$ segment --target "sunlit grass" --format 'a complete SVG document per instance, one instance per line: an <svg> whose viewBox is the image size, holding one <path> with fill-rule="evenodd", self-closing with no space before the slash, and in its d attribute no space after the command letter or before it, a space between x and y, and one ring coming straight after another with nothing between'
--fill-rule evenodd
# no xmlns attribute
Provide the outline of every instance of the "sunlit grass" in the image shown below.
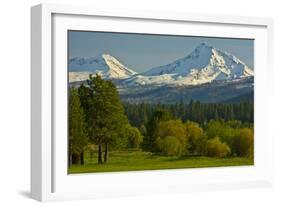
<svg viewBox="0 0 281 206"><path fill-rule="evenodd" d="M97 164L97 156L98 155L94 154L92 160L88 151L85 155L85 165L72 165L69 169L69 174L78 173L106 172L125 171L152 170L167 169L192 168L214 167L231 166L236 166L253 165L254 163L252 159L236 157L222 158L198 157L169 157L152 155L150 152L134 151L121 151L116 152L110 152L108 162L105 164Z"/></svg>

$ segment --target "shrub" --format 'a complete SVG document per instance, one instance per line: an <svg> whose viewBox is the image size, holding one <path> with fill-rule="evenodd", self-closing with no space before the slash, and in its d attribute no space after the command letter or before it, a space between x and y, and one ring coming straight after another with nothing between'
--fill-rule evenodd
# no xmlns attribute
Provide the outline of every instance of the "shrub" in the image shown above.
<svg viewBox="0 0 281 206"><path fill-rule="evenodd" d="M189 121L187 121L186 124L186 134L188 142L188 148L189 153L194 153L201 154L203 149L202 147L205 143L206 137L204 134L203 130L197 123Z"/></svg>
<svg viewBox="0 0 281 206"><path fill-rule="evenodd" d="M185 126L182 122L181 120L171 120L167 121L163 121L158 123L157 128L156 134L158 135L155 137L159 137L163 139L164 139L169 136L172 136L178 139L182 146L186 146L188 142L187 142Z"/></svg>
<svg viewBox="0 0 281 206"><path fill-rule="evenodd" d="M143 137L140 132L136 127L129 127L127 133L128 131L128 142L127 147L130 148L139 148L139 147L143 140Z"/></svg>
<svg viewBox="0 0 281 206"><path fill-rule="evenodd" d="M229 147L226 143L222 143L219 138L220 137L216 137L212 139L209 139L206 143L206 155L212 157L224 157L228 156L231 152L231 151Z"/></svg>
<svg viewBox="0 0 281 206"><path fill-rule="evenodd" d="M206 132L208 136L208 138L215 138L216 136L220 136L220 135L225 132L223 132L223 122L216 120L210 120L207 125L206 130Z"/></svg>
<svg viewBox="0 0 281 206"><path fill-rule="evenodd" d="M237 133L238 129L235 127L241 126L239 122L240 121L231 121L224 123L226 122L222 121L211 120L208 124L206 129L206 133L209 139L215 138L216 137L220 137L220 139L222 142L226 142L231 148L234 140L234 137Z"/></svg>
<svg viewBox="0 0 281 206"><path fill-rule="evenodd" d="M232 128L241 128L242 126L242 122L238 120L229 120L231 121L227 121L226 124L228 126Z"/></svg>
<svg viewBox="0 0 281 206"><path fill-rule="evenodd" d="M156 143L162 154L166 156L176 156L181 154L183 149L183 147L181 143L177 137L172 136L168 136L164 138L159 137L157 138Z"/></svg>
<svg viewBox="0 0 281 206"><path fill-rule="evenodd" d="M253 157L254 145L253 146L254 142L253 130L248 128L242 128L244 129L240 129L240 130L236 136L235 135L234 140L232 146L233 153L234 153L238 156L242 156Z"/></svg>
<svg viewBox="0 0 281 206"><path fill-rule="evenodd" d="M184 141L186 135L185 131L185 127L181 120L169 120L167 121L163 121L159 122L158 126L157 127L157 136L161 137L174 136Z"/></svg>

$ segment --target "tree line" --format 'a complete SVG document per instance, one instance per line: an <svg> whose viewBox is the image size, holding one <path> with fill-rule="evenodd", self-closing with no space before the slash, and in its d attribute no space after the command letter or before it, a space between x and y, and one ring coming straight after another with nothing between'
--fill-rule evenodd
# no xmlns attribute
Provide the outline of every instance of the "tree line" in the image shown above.
<svg viewBox="0 0 281 206"><path fill-rule="evenodd" d="M244 123L253 123L254 119L254 106L252 101L248 101L237 103L202 103L198 101L192 100L188 103L181 102L173 104L160 104L162 103L154 104L142 103L138 104L124 103L125 113L129 120L131 124L137 127L141 127L141 125L146 125L148 121L157 109L162 109L168 111L174 119L180 119L184 122L188 120L196 122L201 125L205 124L211 120L218 120L222 119L225 121L235 120L239 120Z"/></svg>

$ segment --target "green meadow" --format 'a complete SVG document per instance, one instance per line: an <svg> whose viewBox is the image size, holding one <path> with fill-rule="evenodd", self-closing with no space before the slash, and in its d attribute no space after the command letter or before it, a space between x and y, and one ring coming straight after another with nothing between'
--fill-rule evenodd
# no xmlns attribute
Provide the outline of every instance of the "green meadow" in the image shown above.
<svg viewBox="0 0 281 206"><path fill-rule="evenodd" d="M117 152L109 152L109 161L105 164L98 164L96 160L97 158L96 152L91 159L90 152L85 153L85 161L84 165L72 165L69 169L69 174L82 173L111 172L122 171L129 171L152 170L169 169L192 168L217 167L238 166L254 165L253 159L244 157L215 158L211 157L189 156L188 157L174 156L170 157L153 155L153 154L149 152L135 151L121 151Z"/></svg>

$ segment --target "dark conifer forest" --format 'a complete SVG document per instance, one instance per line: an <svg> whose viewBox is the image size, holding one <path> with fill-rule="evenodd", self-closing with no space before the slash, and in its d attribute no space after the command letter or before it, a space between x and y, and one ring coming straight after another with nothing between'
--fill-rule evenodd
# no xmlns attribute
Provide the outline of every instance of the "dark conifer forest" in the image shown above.
<svg viewBox="0 0 281 206"><path fill-rule="evenodd" d="M191 101L187 103L180 102L175 104L148 104L144 103L136 104L124 103L125 113L129 120L132 125L140 128L142 125L146 125L148 121L157 109L161 109L166 110L170 114L173 119L180 119L184 122L188 121L186 120L193 121L198 123L203 127L211 120L222 120L227 121L234 120L238 120L245 124L253 125L254 117L254 106L252 101L243 101L239 103L201 103L198 101Z"/></svg>

